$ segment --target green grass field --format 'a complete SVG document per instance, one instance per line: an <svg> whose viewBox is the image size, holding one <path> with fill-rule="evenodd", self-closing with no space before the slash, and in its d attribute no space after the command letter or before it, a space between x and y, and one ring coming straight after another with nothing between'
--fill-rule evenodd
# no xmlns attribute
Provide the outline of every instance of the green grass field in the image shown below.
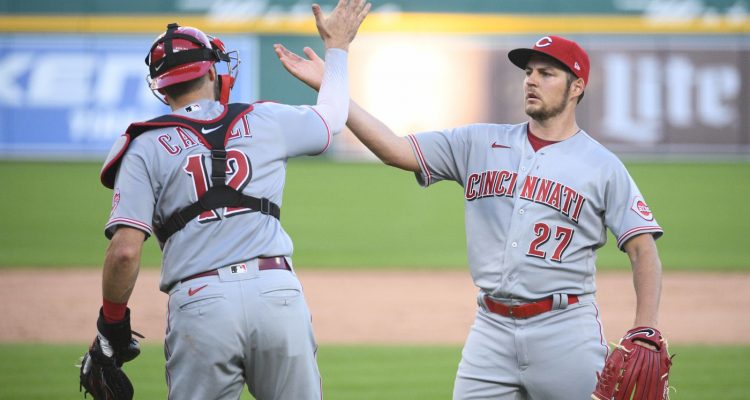
<svg viewBox="0 0 750 400"><path fill-rule="evenodd" d="M295 242L295 264L300 268L466 268L462 191L458 185L446 182L426 190L417 187L411 174L375 164L357 164L305 161L292 161L289 170L281 220ZM98 163L49 163L0 161L0 182L7 188L0 192L0 268L20 268L100 267L106 243L101 230L108 216L111 193L98 183ZM629 168L667 234L658 242L665 270L750 271L750 246L745 245L745 230L750 224L750 214L743 208L750 193L750 164L629 164ZM346 399L433 400L450 398L455 370L460 356L460 347L352 346L323 345L318 353L326 399ZM80 399L74 365L86 345L0 344L0 399ZM671 394L671 400L748 399L750 346L676 346L672 349L677 355L671 382L678 391ZM161 346L147 345L142 356L125 368L136 386L138 399L166 398ZM600 269L627 269L628 259L610 243L600 251ZM153 240L149 240L144 253L144 266L159 266L159 251ZM704 193L722 193L720 202Z"/></svg>
<svg viewBox="0 0 750 400"><path fill-rule="evenodd" d="M412 174L377 164L359 164L297 160L290 162L281 220L295 242L295 264L300 268L374 268L393 267L424 268L465 268L466 260L462 191L456 183L446 182L427 189L418 188ZM0 180L7 189L0 192L0 267L19 266L100 266L106 245L101 231L109 212L111 193L98 183L99 163L46 163L1 161ZM750 163L654 164L634 163L628 167L667 234L658 242L665 270L750 270L750 247L745 244L745 231L750 224L750 213L746 211L746 200L750 195ZM599 253L600 269L620 269L629 267L627 257L616 249L611 241ZM144 266L159 266L159 252L154 240L148 240L144 256ZM720 198L711 197L715 193L721 194Z"/></svg>
<svg viewBox="0 0 750 400"><path fill-rule="evenodd" d="M460 358L460 347L412 347L322 346L319 351L319 362L323 379L325 399L333 400L429 400L450 399L456 367ZM21 345L1 344L0 349L0 399L49 400L70 400L83 398L78 392L76 361L86 346L25 344ZM671 393L671 400L706 400L710 399L737 400L747 399L750 392L750 383L747 379L747 361L750 357L750 347L675 347L670 350L677 354L670 382L678 390ZM147 345L141 357L126 365L125 369L136 387L136 399L166 399L166 385L164 381L163 353L159 345ZM252 399L246 392L241 399Z"/></svg>

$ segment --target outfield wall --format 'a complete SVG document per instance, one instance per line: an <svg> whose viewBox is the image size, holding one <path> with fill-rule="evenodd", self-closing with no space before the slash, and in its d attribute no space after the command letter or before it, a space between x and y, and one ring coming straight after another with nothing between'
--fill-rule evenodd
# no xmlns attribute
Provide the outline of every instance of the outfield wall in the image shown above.
<svg viewBox="0 0 750 400"><path fill-rule="evenodd" d="M537 0L498 5L493 1L456 2L452 1L403 1L377 2L351 52L352 96L401 134L478 122L519 122L526 119L521 106L523 72L508 63L506 52L514 47L529 46L542 35L557 33L576 39L589 51L592 64L590 83L579 112L579 124L601 142L620 154L750 156L750 17L750 0L721 1L623 0L566 2ZM0 157L35 157L102 158L113 141L131 121L145 119L167 111L146 89L144 55L154 37L168 22L177 21L220 35L229 48L240 50L243 67L233 101L271 100L299 104L315 102L315 94L286 74L277 62L271 46L278 41L299 52L304 45L321 49L309 11L309 1L264 0L204 2L190 0L113 2L76 0L69 2L16 2L2 0L0 10ZM348 134L334 143L332 157L366 159L368 153ZM320 2L330 10L333 0Z"/></svg>

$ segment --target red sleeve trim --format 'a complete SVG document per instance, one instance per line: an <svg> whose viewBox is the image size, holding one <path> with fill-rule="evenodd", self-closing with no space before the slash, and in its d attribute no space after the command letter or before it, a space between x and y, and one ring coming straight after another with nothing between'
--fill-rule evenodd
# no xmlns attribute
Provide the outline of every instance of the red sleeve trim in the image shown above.
<svg viewBox="0 0 750 400"><path fill-rule="evenodd" d="M149 235L153 235L152 227L148 224L143 223L143 222L127 218L114 218L109 221L105 226L105 230L107 230L113 226L120 224L129 226L137 228L145 231Z"/></svg>
<svg viewBox="0 0 750 400"><path fill-rule="evenodd" d="M318 153L314 154L315 155L319 155L325 153L329 147L331 143L332 139L332 135L329 127L327 123L327 122L317 110L313 107L308 107L311 109L320 117L324 124L326 128L327 134L327 142L323 150Z"/></svg>
<svg viewBox="0 0 750 400"><path fill-rule="evenodd" d="M416 138L413 134L407 136L410 141L415 152L417 156L418 162L426 178L425 186L428 186L432 180L432 176L427 166L426 161Z"/></svg>
<svg viewBox="0 0 750 400"><path fill-rule="evenodd" d="M663 234L663 230L658 226L646 226L642 227L638 227L631 229L627 231L622 235L618 239L617 243L617 247L622 250L623 244L629 239L639 234L646 233L657 233L659 237Z"/></svg>

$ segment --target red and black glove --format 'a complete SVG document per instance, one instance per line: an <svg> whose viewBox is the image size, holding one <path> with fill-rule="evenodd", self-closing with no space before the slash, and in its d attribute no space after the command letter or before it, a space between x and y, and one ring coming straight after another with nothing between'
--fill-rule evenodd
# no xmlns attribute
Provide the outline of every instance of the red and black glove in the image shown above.
<svg viewBox="0 0 750 400"><path fill-rule="evenodd" d="M665 400L669 398L669 389L668 378L673 356L669 355L666 341L657 329L649 327L640 327L629 330L606 360L602 373L597 375L598 381L591 399L598 400ZM651 345L654 349L639 345L638 341Z"/></svg>
<svg viewBox="0 0 750 400"><path fill-rule="evenodd" d="M130 331L130 310L127 308L124 320L113 323L107 323L101 309L97 323L97 334L87 353L82 357L80 371L80 390L84 390L84 398L89 392L95 400L129 400L133 398L134 390L132 384L121 368L124 363L132 360L140 354L140 348L138 340L132 337L133 334L142 338L140 334Z"/></svg>

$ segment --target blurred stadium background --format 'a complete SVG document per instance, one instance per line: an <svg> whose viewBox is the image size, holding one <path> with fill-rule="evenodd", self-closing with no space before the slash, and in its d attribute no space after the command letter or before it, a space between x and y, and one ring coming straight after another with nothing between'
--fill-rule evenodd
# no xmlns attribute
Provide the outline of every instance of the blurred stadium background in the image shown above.
<svg viewBox="0 0 750 400"><path fill-rule="evenodd" d="M506 60L507 49L530 45L543 34L561 34L579 40L592 58L592 75L580 116L580 125L617 153L654 156L735 157L746 159L750 151L750 73L749 4L747 0L590 0L568 1L531 0L522 2L401 0L373 2L374 10L352 50L352 96L402 134L478 121L495 122L522 121L520 72ZM234 101L264 99L297 104L314 102L314 95L288 76L278 64L270 45L279 41L297 50L306 45L320 49L309 10L310 1L274 0L136 0L116 2L102 0L16 1L0 1L0 154L6 158L33 157L100 158L128 123L160 114L166 109L153 99L143 82L147 71L143 59L152 39L172 21L195 26L221 37L229 48L241 50L242 66ZM365 152L351 140L338 140L329 157L357 159ZM329 10L336 2L328 0L319 2Z"/></svg>
<svg viewBox="0 0 750 400"><path fill-rule="evenodd" d="M478 122L519 122L526 119L520 106L522 72L506 61L507 50L528 45L547 33L576 38L589 52L592 63L591 82L579 113L579 125L624 159L668 234L659 243L666 270L750 271L750 246L746 246L750 166L750 0L547 0L501 1L396 0L373 2L373 11L351 49L351 96L401 134ZM98 168L113 141L131 123L168 112L146 89L144 57L155 36L170 22L195 26L220 37L230 49L239 49L243 64L232 101L268 100L294 104L314 104L316 94L286 74L273 53L272 43L282 43L298 53L305 46L322 50L309 12L311 0L67 0L0 0L0 182L5 188L0 191L0 270L14 268L99 267L106 241L100 231L108 212L110 194L97 183ZM418 189L410 175L370 163L373 157L347 133L338 137L322 162L291 161L285 199L285 225L295 241L295 259L302 268L401 268L466 269L460 188L441 184L426 193ZM320 359L328 399L447 399L461 348L414 348L323 345ZM75 398L75 371L68 367L81 345L0 344L0 399ZM747 399L748 339L734 346L679 346L674 399ZM144 398L164 398L163 367L157 346L151 345L134 377ZM627 269L627 259L609 244L600 255L602 270ZM146 267L159 267L159 252L151 239L143 256ZM331 10L336 1L322 0L323 10ZM738 318L750 319L746 310L738 310ZM38 371L47 362L51 370Z"/></svg>

